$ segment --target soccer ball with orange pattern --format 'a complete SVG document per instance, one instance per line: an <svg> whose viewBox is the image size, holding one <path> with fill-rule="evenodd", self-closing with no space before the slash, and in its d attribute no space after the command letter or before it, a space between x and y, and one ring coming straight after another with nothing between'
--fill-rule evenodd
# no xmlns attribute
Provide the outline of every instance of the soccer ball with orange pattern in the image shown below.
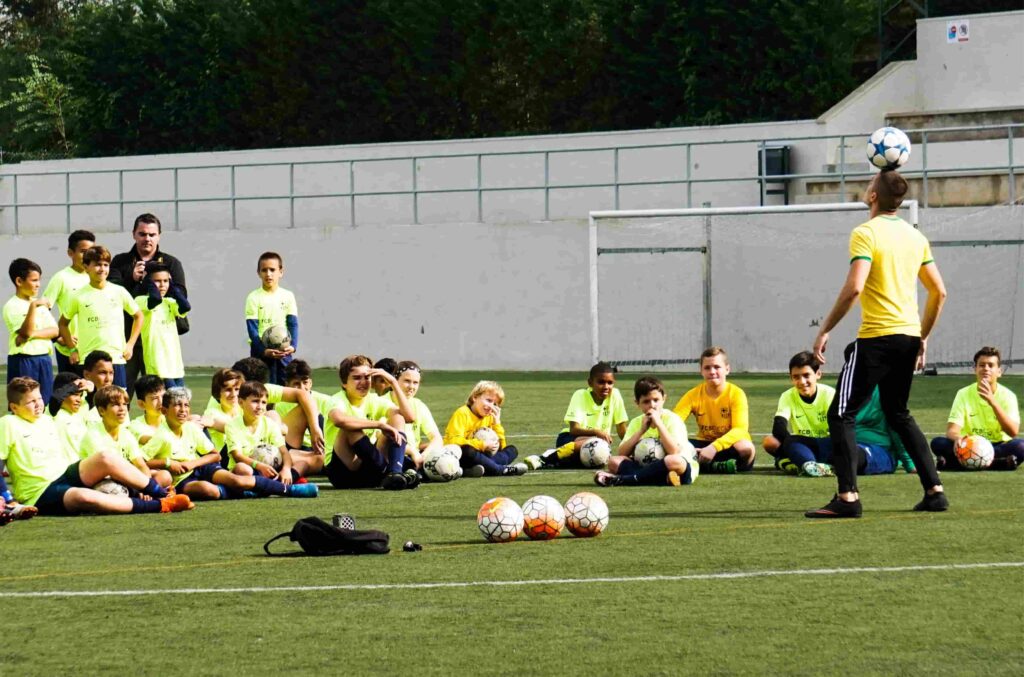
<svg viewBox="0 0 1024 677"><path fill-rule="evenodd" d="M514 540L519 536L523 529L524 523L523 511L516 502L506 497L495 497L484 503L479 510L477 517L478 526L485 539L491 542L506 542Z"/></svg>
<svg viewBox="0 0 1024 677"><path fill-rule="evenodd" d="M955 448L956 457L960 465L966 470L979 470L990 467L994 459L994 449L992 443L987 439L979 435L964 436Z"/></svg>
<svg viewBox="0 0 1024 677"><path fill-rule="evenodd" d="M609 522L609 511L607 505L601 497L591 492L580 492L570 497L564 507L566 527L576 537L591 537L599 535L607 526Z"/></svg>
<svg viewBox="0 0 1024 677"><path fill-rule="evenodd" d="M524 532L531 540L547 540L557 538L565 524L565 516L563 507L557 500L552 497L544 495L539 495L530 498L523 504L522 509L524 516Z"/></svg>

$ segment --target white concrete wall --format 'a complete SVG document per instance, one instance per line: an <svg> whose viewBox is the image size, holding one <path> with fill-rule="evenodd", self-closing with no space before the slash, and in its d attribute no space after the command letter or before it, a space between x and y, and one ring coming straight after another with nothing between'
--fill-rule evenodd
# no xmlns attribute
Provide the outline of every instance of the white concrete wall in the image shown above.
<svg viewBox="0 0 1024 677"><path fill-rule="evenodd" d="M1016 107L1024 107L1024 11L924 19L917 22L917 82L918 110L935 111ZM965 18L969 23L969 39L965 42L948 43L946 35L947 22Z"/></svg>
<svg viewBox="0 0 1024 677"><path fill-rule="evenodd" d="M584 369L590 361L587 225L582 220L557 223L395 225L266 231L166 231L162 248L184 260L194 307L191 332L182 341L188 365L225 365L246 354L243 308L245 295L259 283L254 270L257 256L266 249L278 250L285 258L284 286L296 292L300 305L301 355L316 365L330 365L351 352L415 359L434 369ZM848 231L862 215L839 213L776 218L750 217L716 220L713 226L713 341L727 347L737 370L779 370L794 352L809 346L846 273ZM949 307L930 348L934 361L968 360L980 343L998 344L1008 357L1024 357L1024 303L1022 247L935 249L950 292ZM628 268L603 272L603 340L647 341L653 358L694 356L702 347L699 257L633 256ZM1024 209L997 206L986 210L923 209L920 227L932 239L1024 239ZM703 245L703 223L667 222L601 229L600 246ZM66 263L64 236L45 235L0 238L3 260L23 255L42 264L45 277ZM854 313L833 333L832 367L858 324ZM100 241L116 252L130 248L128 234L111 234ZM654 307L672 314L668 332L650 323Z"/></svg>

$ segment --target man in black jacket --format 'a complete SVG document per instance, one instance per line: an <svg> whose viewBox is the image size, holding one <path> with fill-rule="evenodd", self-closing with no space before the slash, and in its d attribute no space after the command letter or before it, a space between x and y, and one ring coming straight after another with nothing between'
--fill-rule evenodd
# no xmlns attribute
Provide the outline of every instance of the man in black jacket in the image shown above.
<svg viewBox="0 0 1024 677"><path fill-rule="evenodd" d="M187 296L187 289L184 271L180 261L175 257L160 251L159 246L162 229L159 219L154 214L144 213L136 218L132 233L135 243L131 250L117 255L112 259L108 281L126 288L133 297L144 296L148 294L146 264L152 262L161 263L169 268L172 282L180 286ZM126 364L126 378L129 397L133 396L134 384L139 374L144 372L143 350L140 342L136 347L132 357ZM187 318L178 318L178 333L182 334L189 330ZM127 336L131 326L131 317L126 315L125 331Z"/></svg>

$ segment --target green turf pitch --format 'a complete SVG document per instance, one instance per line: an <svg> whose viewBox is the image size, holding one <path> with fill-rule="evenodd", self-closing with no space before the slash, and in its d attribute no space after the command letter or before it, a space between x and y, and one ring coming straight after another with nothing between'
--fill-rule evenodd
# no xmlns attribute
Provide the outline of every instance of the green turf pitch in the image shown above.
<svg viewBox="0 0 1024 677"><path fill-rule="evenodd" d="M465 480L398 493L324 490L316 500L271 499L201 504L190 514L39 519L0 528L0 605L6 622L0 648L0 674L332 674L802 674L1022 674L1024 662L1020 628L1024 627L1023 567L953 569L950 564L1024 563L1023 473L947 473L944 478L953 506L947 514L910 513L920 491L916 478L902 473L863 479L864 519L837 523L805 520L801 513L828 500L835 481L779 476L764 462L748 476L701 476L693 487L597 488L584 471L542 471L518 478ZM596 491L611 507L609 530L597 538L487 545L475 526L475 511L485 499L504 494L520 502L538 493L564 500L580 489ZM272 559L262 556L261 543L307 514L329 515L352 512L360 525L389 531L394 551L385 557ZM579 374L499 374L507 395L503 416L512 441L529 453L550 445ZM955 390L970 382L970 376L917 378L911 406L924 431L940 433ZM480 374L427 372L421 394L442 427ZM734 379L750 396L754 432L766 432L786 377L737 374ZM11 592L162 591L157 594L95 597L12 597ZM399 584L541 581L547 583L503 586L393 587ZM688 375L666 377L671 404L698 379ZM198 402L206 403L209 376L189 378ZM317 372L318 389L335 391L336 375ZM686 576L770 571L782 574L731 578ZM632 416L631 374L618 377ZM330 590L273 591L285 586L330 586ZM1002 382L1020 395L1024 379L1010 376ZM423 544L423 552L400 552L406 539ZM189 592L218 588L255 588L240 592Z"/></svg>

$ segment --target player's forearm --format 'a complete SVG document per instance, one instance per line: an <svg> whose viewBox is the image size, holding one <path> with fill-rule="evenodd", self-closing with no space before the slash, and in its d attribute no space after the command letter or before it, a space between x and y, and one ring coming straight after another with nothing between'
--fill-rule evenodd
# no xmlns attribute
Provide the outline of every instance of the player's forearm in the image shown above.
<svg viewBox="0 0 1024 677"><path fill-rule="evenodd" d="M849 285L844 285L839 294L832 308L822 324L819 333L825 333L829 332L841 321L854 305L860 295L860 291L853 288Z"/></svg>
<svg viewBox="0 0 1024 677"><path fill-rule="evenodd" d="M945 436L954 442L958 442L960 440L961 436L962 427L955 423L948 423Z"/></svg>
<svg viewBox="0 0 1024 677"><path fill-rule="evenodd" d="M1004 433L1014 438L1019 433L1019 421L1014 421L994 400L990 404Z"/></svg>
<svg viewBox="0 0 1024 677"><path fill-rule="evenodd" d="M944 290L940 292L935 292L929 291L924 314L921 324L921 339L927 339L938 320L945 302L946 295Z"/></svg>
<svg viewBox="0 0 1024 677"><path fill-rule="evenodd" d="M775 416L773 421L772 436L774 436L781 446L789 436L788 425L788 420L782 416Z"/></svg>
<svg viewBox="0 0 1024 677"><path fill-rule="evenodd" d="M656 421L655 424L658 429L661 443L666 455L671 455L678 454L680 449L680 445L667 428L662 421Z"/></svg>
<svg viewBox="0 0 1024 677"><path fill-rule="evenodd" d="M66 347L74 347L74 341L69 328L69 319L62 315L61 316L58 322L58 329L60 338Z"/></svg>
<svg viewBox="0 0 1024 677"><path fill-rule="evenodd" d="M298 319L296 315L287 315L285 325L291 337L291 345L293 349L297 351L299 346L299 330Z"/></svg>
<svg viewBox="0 0 1024 677"><path fill-rule="evenodd" d="M133 322L130 335L127 341L127 346L134 346L139 338L144 320L140 310L133 315Z"/></svg>
<svg viewBox="0 0 1024 677"><path fill-rule="evenodd" d="M729 448L736 442L746 438L747 436L747 432L745 428L733 427L723 435L714 441L713 445L717 451Z"/></svg>
<svg viewBox="0 0 1024 677"><path fill-rule="evenodd" d="M640 430L622 441L618 448L618 453L623 456L632 456L633 453L636 446L639 442L643 435L644 431Z"/></svg>

